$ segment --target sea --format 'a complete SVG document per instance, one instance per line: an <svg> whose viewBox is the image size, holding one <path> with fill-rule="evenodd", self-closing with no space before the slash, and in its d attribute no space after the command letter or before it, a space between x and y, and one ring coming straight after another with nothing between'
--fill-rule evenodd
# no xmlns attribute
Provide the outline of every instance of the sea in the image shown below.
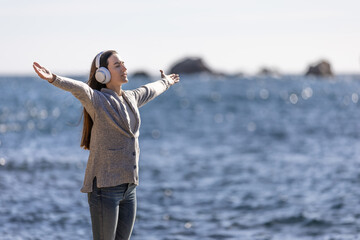
<svg viewBox="0 0 360 240"><path fill-rule="evenodd" d="M214 76L201 74L181 76L181 81L140 109L142 124L140 131L140 184L137 188L138 209L132 240L356 240L360 238L360 75L340 75L330 78L305 77L301 75L267 76ZM63 240L92 239L91 222L86 193L80 193L89 152L80 148L82 107L77 99L69 93L59 89L34 75L26 76L0 76L0 240L7 240ZM130 78L124 89L133 89L157 79ZM85 82L87 76L67 76Z"/></svg>

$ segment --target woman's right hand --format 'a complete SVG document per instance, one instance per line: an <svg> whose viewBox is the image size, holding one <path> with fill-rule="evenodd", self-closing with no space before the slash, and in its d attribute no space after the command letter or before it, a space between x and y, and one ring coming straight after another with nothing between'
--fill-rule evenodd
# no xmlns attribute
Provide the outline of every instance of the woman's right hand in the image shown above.
<svg viewBox="0 0 360 240"><path fill-rule="evenodd" d="M38 75L41 78L48 81L50 83L54 81L56 77L55 75L51 73L51 71L46 68L41 66L41 65L36 62L34 62L33 65L33 67L35 71Z"/></svg>

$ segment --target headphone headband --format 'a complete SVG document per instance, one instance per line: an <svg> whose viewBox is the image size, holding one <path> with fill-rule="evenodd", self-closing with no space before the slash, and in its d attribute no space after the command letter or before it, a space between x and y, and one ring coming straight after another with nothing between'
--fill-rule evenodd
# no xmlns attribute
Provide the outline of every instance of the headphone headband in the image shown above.
<svg viewBox="0 0 360 240"><path fill-rule="evenodd" d="M100 67L100 61L101 55L105 52L103 51L101 52L96 56L95 65L98 70Z"/></svg>

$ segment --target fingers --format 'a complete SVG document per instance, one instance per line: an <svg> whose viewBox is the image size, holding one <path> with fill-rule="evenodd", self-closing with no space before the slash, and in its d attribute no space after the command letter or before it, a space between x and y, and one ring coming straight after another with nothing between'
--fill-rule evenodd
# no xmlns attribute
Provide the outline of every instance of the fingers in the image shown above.
<svg viewBox="0 0 360 240"><path fill-rule="evenodd" d="M40 68L39 70L38 63L37 66L34 62L33 67L34 69L37 74L39 75Z"/></svg>
<svg viewBox="0 0 360 240"><path fill-rule="evenodd" d="M34 62L33 65L33 67L37 74L38 73L39 74L41 70L42 72L44 69L41 65L36 62Z"/></svg>
<svg viewBox="0 0 360 240"><path fill-rule="evenodd" d="M34 62L33 65L33 67L36 71L37 67L38 69L40 65L38 63Z"/></svg>
<svg viewBox="0 0 360 240"><path fill-rule="evenodd" d="M179 82L180 81L180 77L179 74L171 74L170 76L171 78L174 82L174 84Z"/></svg>
<svg viewBox="0 0 360 240"><path fill-rule="evenodd" d="M179 74L172 74L169 76L173 79L179 79L180 78Z"/></svg>
<svg viewBox="0 0 360 240"><path fill-rule="evenodd" d="M39 68L41 68L40 64L36 63L38 62L33 62L33 66L35 66Z"/></svg>
<svg viewBox="0 0 360 240"><path fill-rule="evenodd" d="M46 69L36 62L33 63L33 69L34 67L35 71L39 72L40 71L45 71Z"/></svg>

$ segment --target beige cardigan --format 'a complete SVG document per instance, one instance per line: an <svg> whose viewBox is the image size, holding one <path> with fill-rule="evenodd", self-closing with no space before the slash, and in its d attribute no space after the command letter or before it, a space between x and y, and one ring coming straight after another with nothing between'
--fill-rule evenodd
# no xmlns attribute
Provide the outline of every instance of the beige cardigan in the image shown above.
<svg viewBox="0 0 360 240"><path fill-rule="evenodd" d="M165 91L170 87L170 83L165 79L150 83L133 90L127 90L123 91L123 97L130 107L134 114L136 121L134 133L131 131L127 117L128 117L124 112L124 105L120 104L120 100L118 96L114 91L107 88L102 88L101 91L93 90L86 83L63 77L57 76L55 80L52 84L64 90L71 92L81 103L85 108L93 120L93 125L91 133L90 152L87 164L83 186L81 192L87 193L92 191L93 187L93 180L96 176L97 182L97 187L107 187L119 185L123 183L132 183L139 184L138 169L139 154L140 152L138 139L141 120L138 108L139 108Z"/></svg>

